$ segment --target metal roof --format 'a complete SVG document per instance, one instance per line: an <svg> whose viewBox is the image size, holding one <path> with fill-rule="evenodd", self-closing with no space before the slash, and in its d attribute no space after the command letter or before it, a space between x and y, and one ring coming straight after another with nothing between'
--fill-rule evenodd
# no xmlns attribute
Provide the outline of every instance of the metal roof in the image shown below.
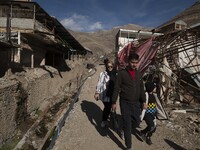
<svg viewBox="0 0 200 150"><path fill-rule="evenodd" d="M34 6L35 8L35 19L44 25L50 30L48 31L53 31L54 36L63 42L64 42L64 45L68 47L70 49L76 49L77 51L78 52L84 54L86 53L86 49L70 34L67 30L56 18L49 15L38 3L34 2L15 1L2 1L1 0L0 5L7 6L11 6L12 4L12 7L22 9L29 10L33 12Z"/></svg>
<svg viewBox="0 0 200 150"><path fill-rule="evenodd" d="M60 37L61 39L65 41L65 43L69 45L71 48L69 49L75 49L77 51L81 51L86 52L86 49L72 36L67 29L65 29L61 23L55 18L52 17L52 18L54 21L55 28L54 30L56 31L54 31L56 35Z"/></svg>
<svg viewBox="0 0 200 150"><path fill-rule="evenodd" d="M128 33L130 36L133 35L138 35L138 34L142 36L150 36L148 37L155 36L159 36L164 34L160 33L156 33L147 31L137 30L131 30L123 29L119 29L119 30L118 35L119 33L119 32L124 33L126 34L124 35L126 38Z"/></svg>

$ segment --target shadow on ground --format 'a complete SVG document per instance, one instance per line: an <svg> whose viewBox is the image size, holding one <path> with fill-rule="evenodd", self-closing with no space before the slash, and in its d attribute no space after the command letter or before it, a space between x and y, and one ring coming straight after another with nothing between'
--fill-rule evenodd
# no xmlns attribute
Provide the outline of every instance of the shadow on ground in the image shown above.
<svg viewBox="0 0 200 150"><path fill-rule="evenodd" d="M117 144L119 148L124 149L125 149L124 145L121 142L118 138L118 137L115 136L112 131L113 130L112 126L111 128L101 128L100 124L101 122L102 115L102 111L100 107L94 103L86 100L83 100L81 104L82 111L87 114L88 119L91 123L91 124L95 126L96 130L98 131L101 136L107 136L111 138L109 139L111 139Z"/></svg>
<svg viewBox="0 0 200 150"><path fill-rule="evenodd" d="M134 128L132 129L132 133L139 141L143 142L143 140L140 134L140 131L138 129Z"/></svg>
<svg viewBox="0 0 200 150"><path fill-rule="evenodd" d="M186 149L178 145L172 141L168 140L169 139L164 139L165 142L174 149L177 150L186 150Z"/></svg>

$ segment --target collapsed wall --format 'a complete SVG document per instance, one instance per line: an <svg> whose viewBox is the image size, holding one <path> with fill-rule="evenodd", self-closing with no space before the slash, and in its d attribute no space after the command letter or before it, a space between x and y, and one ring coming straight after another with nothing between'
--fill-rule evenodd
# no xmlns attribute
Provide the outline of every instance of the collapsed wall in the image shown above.
<svg viewBox="0 0 200 150"><path fill-rule="evenodd" d="M66 85L70 83L71 87L71 90L76 90L78 81L85 73L84 67L82 60L74 61L69 71L61 72L54 68L49 66L45 66L41 68L27 69L23 72L14 74L8 78L1 78L0 87L0 105L1 109L0 114L0 145L1 145L16 134L16 129L25 118L30 115L34 112L42 107L45 109L48 105L48 100L58 94L65 94L67 93L62 91L66 90Z"/></svg>

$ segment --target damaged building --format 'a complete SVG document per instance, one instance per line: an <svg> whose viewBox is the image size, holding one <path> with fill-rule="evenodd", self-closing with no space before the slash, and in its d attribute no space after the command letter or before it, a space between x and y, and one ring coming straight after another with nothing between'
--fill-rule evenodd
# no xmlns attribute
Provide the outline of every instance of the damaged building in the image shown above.
<svg viewBox="0 0 200 150"><path fill-rule="evenodd" d="M66 30L58 20L54 17L49 16L37 3L33 2L29 2L21 1L23 2L15 1L8 2L0 2L0 37L2 42L6 42L12 45L14 44L19 46L16 48L9 48L6 50L2 49L1 56L3 58L8 58L6 62L1 62L1 68L4 68L1 71L1 76L3 76L5 71L9 68L29 67L33 68L45 65L49 65L55 67L60 66L64 64L65 59L73 59L74 55L83 56L86 54L86 49Z"/></svg>
<svg viewBox="0 0 200 150"><path fill-rule="evenodd" d="M156 56L157 63L163 66L160 72L164 73L161 80L165 83L166 88L164 93L166 102L168 104L170 97L175 100L188 102L189 103L193 101L199 102L200 98L200 78L199 73L200 75L200 24L196 24L186 29L181 29L175 30L175 29L171 32L166 34L158 40L162 41L159 48L158 47L158 52Z"/></svg>
<svg viewBox="0 0 200 150"><path fill-rule="evenodd" d="M157 39L160 43L156 57L157 62L163 65L161 73L162 71L165 74L162 79L166 84L166 88L164 94L165 98L167 104L171 98L171 100L183 101L187 103L194 102L200 102L200 42L200 22L199 20L200 16L199 12L200 6L200 2L196 2L196 3L176 16L172 18L172 19L156 28L155 31L164 33L164 36Z"/></svg>
<svg viewBox="0 0 200 150"><path fill-rule="evenodd" d="M16 130L22 122L26 120L29 115L36 113L37 110L43 111L64 99L64 95L75 92L78 88L85 74L85 60L88 56L87 52L91 53L80 44L56 18L51 16L37 3L25 0L23 1L1 1L0 4L0 77L0 105L1 109L0 116L1 120L0 135L0 145L16 135Z"/></svg>
<svg viewBox="0 0 200 150"><path fill-rule="evenodd" d="M150 31L131 31L120 29L116 37L116 46L118 65L119 68L127 65L127 56L129 55L130 51L134 51L140 55L139 70L150 80L157 79L157 83L159 79L159 92L163 104L178 102L183 102L187 103L194 102L200 102L200 35L200 22L199 20L200 16L199 11L200 7L200 3L197 2L189 8L179 14L169 21Z"/></svg>

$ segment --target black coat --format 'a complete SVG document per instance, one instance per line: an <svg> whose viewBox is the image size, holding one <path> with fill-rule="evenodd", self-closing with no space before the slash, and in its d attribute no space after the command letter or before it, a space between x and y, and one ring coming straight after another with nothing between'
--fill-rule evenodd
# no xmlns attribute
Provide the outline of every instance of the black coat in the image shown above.
<svg viewBox="0 0 200 150"><path fill-rule="evenodd" d="M123 70L118 71L116 80L113 93L112 99L112 103L116 103L119 94L120 98L120 100L124 100L126 101L134 104L135 103L142 102L143 104L146 100L145 96L144 87L142 79L142 77L139 71L136 70L135 73L135 79L133 80L130 74L127 69L123 69Z"/></svg>

